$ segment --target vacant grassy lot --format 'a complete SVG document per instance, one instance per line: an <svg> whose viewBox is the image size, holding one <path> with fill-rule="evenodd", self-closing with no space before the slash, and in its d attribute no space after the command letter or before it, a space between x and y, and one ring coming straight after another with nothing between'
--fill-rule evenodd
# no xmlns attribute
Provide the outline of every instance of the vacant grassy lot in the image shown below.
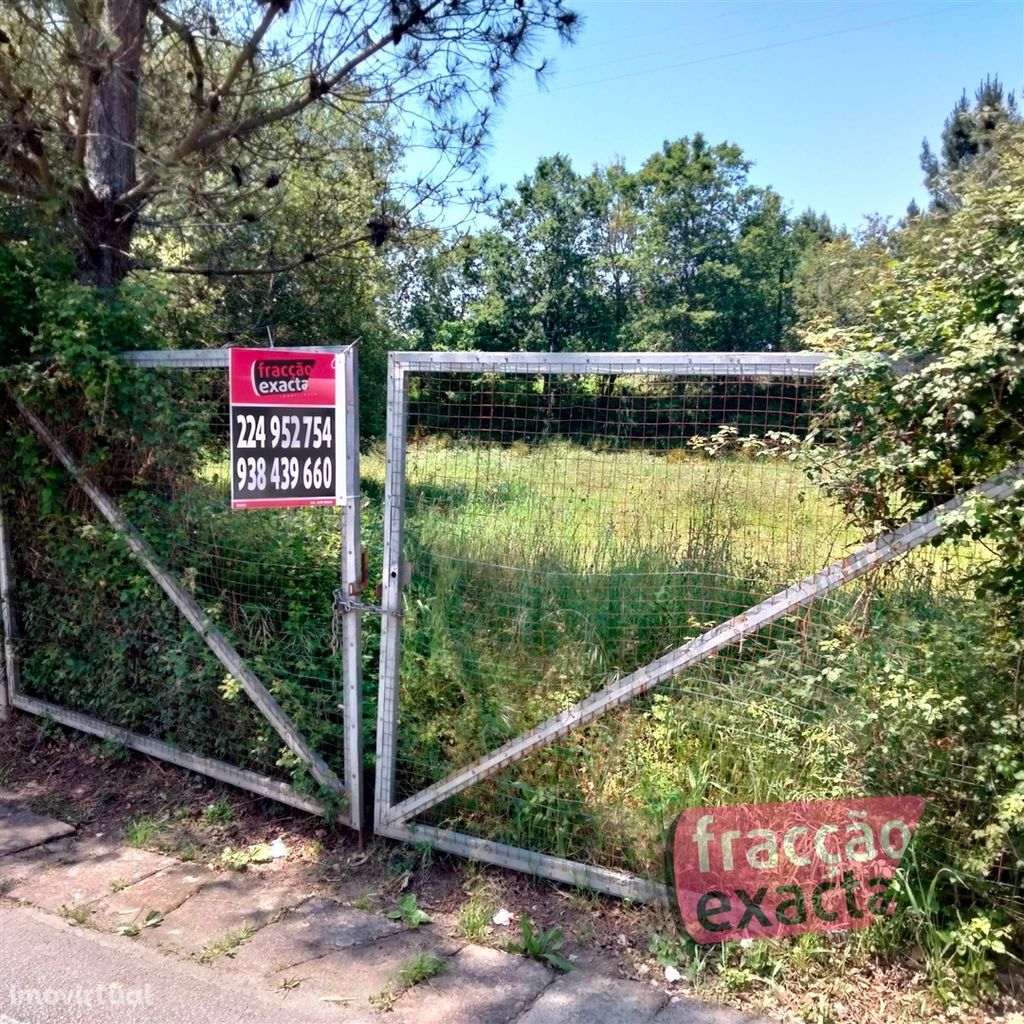
<svg viewBox="0 0 1024 1024"><path fill-rule="evenodd" d="M478 757L536 723L849 551L855 538L797 459L782 455L704 457L694 452L602 452L571 444L484 446L431 438L408 449L407 555L414 566L403 627L399 795L405 795ZM905 792L969 795L976 785L964 751L944 738L950 726L943 695L960 682L946 680L939 691L918 685L967 652L984 627L982 611L960 597L963 553L927 550L893 573L878 573L726 652L428 813L428 820L535 850L660 877L665 830L680 810L696 805ZM362 465L371 486L383 483L383 460L372 454ZM892 721L878 711L900 706L906 721Z"/></svg>
<svg viewBox="0 0 1024 1024"><path fill-rule="evenodd" d="M928 797L927 817L915 839L903 933L881 935L891 946L923 945L942 977L951 957L962 959L963 977L988 978L995 959L985 951L1024 917L1019 869L1021 748L1019 633L968 587L964 567L979 554L943 546L918 553L892 572L875 573L469 789L419 819L533 850L662 879L665 829L684 808L737 802L918 793ZM399 797L410 794L849 550L855 539L836 510L785 451L705 455L689 449L601 451L577 443L482 445L436 436L409 445L406 555L414 571L405 595L399 738ZM105 525L91 517L71 488L61 487L59 518L38 508L43 490L27 492L14 510L16 537L44 536L16 546L27 691L200 752L309 785L305 773ZM119 496L125 509L247 658L313 745L340 768L339 665L332 643L331 593L337 585L338 529L335 509L228 512L221 458L212 452L195 477ZM364 456L365 532L373 578L379 578L383 457ZM365 658L366 755L372 758L376 684L375 623L367 622Z"/></svg>

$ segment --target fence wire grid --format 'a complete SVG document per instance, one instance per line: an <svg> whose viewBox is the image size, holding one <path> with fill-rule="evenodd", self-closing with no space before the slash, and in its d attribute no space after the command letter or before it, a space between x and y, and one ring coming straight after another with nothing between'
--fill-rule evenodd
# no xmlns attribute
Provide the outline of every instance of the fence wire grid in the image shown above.
<svg viewBox="0 0 1024 1024"><path fill-rule="evenodd" d="M364 458L363 473L386 485L385 606L397 612L384 626L378 750L377 825L382 832L626 896L650 898L664 893L667 832L681 811L700 806L910 794L924 795L929 808L916 849L1022 913L1020 875L999 868L1019 852L1019 827L996 828L1001 807L971 722L1020 716L1002 670L977 659L993 620L968 579L983 552L968 543L927 546L916 528L856 579L843 562L827 588L805 587L790 609L750 630L743 622L762 602L848 556L868 539L852 529L821 476L829 458L814 427L828 383L817 357L649 357L647 364L597 357L504 357L398 354L392 361L388 457ZM672 668L673 651L733 631L707 658Z"/></svg>

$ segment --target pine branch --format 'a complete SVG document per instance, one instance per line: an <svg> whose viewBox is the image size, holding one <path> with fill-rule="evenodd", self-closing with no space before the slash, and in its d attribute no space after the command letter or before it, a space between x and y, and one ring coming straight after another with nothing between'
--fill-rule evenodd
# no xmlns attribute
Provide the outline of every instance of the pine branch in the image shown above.
<svg viewBox="0 0 1024 1024"><path fill-rule="evenodd" d="M271 266L245 267L212 266L204 267L194 267L179 265L163 265L136 260L132 260L131 269L179 275L186 275L206 277L270 276L298 269L318 262L326 257L356 246L362 243L372 244L376 246L380 244L379 232L372 230L365 234L353 237L335 245L321 250L307 252L295 260Z"/></svg>

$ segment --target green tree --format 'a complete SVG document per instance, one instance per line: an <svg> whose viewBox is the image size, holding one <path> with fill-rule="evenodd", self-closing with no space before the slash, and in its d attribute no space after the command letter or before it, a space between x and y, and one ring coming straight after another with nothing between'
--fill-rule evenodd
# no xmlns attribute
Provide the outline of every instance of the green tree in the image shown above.
<svg viewBox="0 0 1024 1024"><path fill-rule="evenodd" d="M629 330L634 348L661 350L718 350L759 349L782 345L789 314L780 312L779 301L785 306L793 259L787 244L788 222L775 193L752 186L748 180L749 163L737 146L725 143L711 146L701 133L666 144L648 159L629 185L640 221L634 264L634 307Z"/></svg>
<svg viewBox="0 0 1024 1024"><path fill-rule="evenodd" d="M796 318L793 295L793 280L801 255L803 236L796 233L783 207L781 196L767 188L761 195L759 205L742 224L736 248L736 261L739 272L736 289L732 297L733 314L731 327L737 348L756 346L775 351L791 348L795 342L793 329Z"/></svg>
<svg viewBox="0 0 1024 1024"><path fill-rule="evenodd" d="M833 229L827 222L819 227L808 221L809 231L802 236L801 259L794 275L794 302L797 319L797 332L804 347L822 349L848 344L849 338L841 332L857 330L868 322L875 297L874 288L881 269L894 254L896 245L895 230L882 218L869 218L857 235Z"/></svg>
<svg viewBox="0 0 1024 1024"><path fill-rule="evenodd" d="M471 307L482 298L479 245L476 236L446 236L441 232L424 230L410 233L395 251L395 283L390 302L396 314L396 330L404 334L410 348L422 350L463 350L473 348L476 343L472 330Z"/></svg>
<svg viewBox="0 0 1024 1024"><path fill-rule="evenodd" d="M608 348L621 349L627 347L627 328L635 300L635 272L636 250L640 235L640 216L630 194L632 177L620 160L602 168L595 168L590 177L596 201L597 271L605 297Z"/></svg>
<svg viewBox="0 0 1024 1024"><path fill-rule="evenodd" d="M614 340L614 328L599 271L599 258L602 252L603 195L593 177L580 177L565 156L542 158L533 173L517 183L515 196L501 203L496 213L497 228L483 232L478 240L484 296L471 309L473 335L480 347L503 350L543 350L553 352L607 348Z"/></svg>
<svg viewBox="0 0 1024 1024"><path fill-rule="evenodd" d="M831 479L853 517L869 528L895 523L1024 458L1024 309L1021 271L1024 248L1024 125L1004 124L996 133L991 166L966 172L957 209L944 218L921 218L896 232L893 254L873 267L872 301L864 323L837 332L837 341L851 351L833 389L828 428L839 445L829 460ZM995 557L983 567L989 584L1024 602L1024 502L1020 499L991 508L976 502L959 517L959 529L984 541ZM908 372L890 370L890 359L900 362Z"/></svg>
<svg viewBox="0 0 1024 1024"><path fill-rule="evenodd" d="M945 122L938 154L932 150L927 139L923 141L920 162L925 175L925 184L932 198L933 209L951 211L959 205L958 187L963 174L990 153L997 139L997 130L1001 124L1020 122L1021 118L1013 92L1005 93L999 78L989 76L976 88L973 106L964 91Z"/></svg>
<svg viewBox="0 0 1024 1024"><path fill-rule="evenodd" d="M272 189L272 180L307 160L316 146L302 114L318 106L334 106L354 117L389 118L435 150L446 170L397 198L402 210L426 196L442 202L447 171L472 166L484 140L494 103L511 68L528 61L532 47L547 29L570 39L579 20L557 0L369 0L347 5L320 3L292 7L290 0L223 5L210 0L13 0L0 10L0 191L13 203L68 223L82 279L109 289L138 265L134 242L143 219L157 225L195 211L228 208L221 220L237 220L239 190ZM386 240L394 230L394 218L387 213L361 226L358 235L333 241L333 247ZM318 250L306 250L306 262L319 258Z"/></svg>

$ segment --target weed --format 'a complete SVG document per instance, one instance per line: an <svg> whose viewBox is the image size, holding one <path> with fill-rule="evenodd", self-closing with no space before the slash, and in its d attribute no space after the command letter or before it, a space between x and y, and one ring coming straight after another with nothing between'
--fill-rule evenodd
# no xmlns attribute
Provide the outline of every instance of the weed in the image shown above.
<svg viewBox="0 0 1024 1024"><path fill-rule="evenodd" d="M407 893L399 899L397 908L387 912L387 918L394 920L400 920L406 925L414 929L424 924L432 922L430 916L418 906L417 898L414 893Z"/></svg>
<svg viewBox="0 0 1024 1024"><path fill-rule="evenodd" d="M9 763L2 763L0 766L0 786L6 785L10 782L14 775L14 765Z"/></svg>
<svg viewBox="0 0 1024 1024"><path fill-rule="evenodd" d="M89 924L91 920L93 912L92 908L84 904L65 905L60 906L58 913L61 917L70 924L74 926L83 926Z"/></svg>
<svg viewBox="0 0 1024 1024"><path fill-rule="evenodd" d="M424 951L417 954L404 963L395 973L385 989L370 999L371 1004L386 1012L392 1010L395 1002L405 991L447 971L447 961L431 952Z"/></svg>
<svg viewBox="0 0 1024 1024"><path fill-rule="evenodd" d="M131 750L122 744L112 740L105 740L95 745L94 749L98 755L106 760L122 763L127 762L131 757Z"/></svg>
<svg viewBox="0 0 1024 1024"><path fill-rule="evenodd" d="M39 720L38 724L40 732L45 739L52 742L61 739L65 734L64 727L49 715L43 715Z"/></svg>
<svg viewBox="0 0 1024 1024"><path fill-rule="evenodd" d="M960 874L948 868L931 873L923 870L912 846L893 884L906 907L905 917L924 956L926 970L936 994L946 1004L968 1003L995 996L996 963L1011 957L1008 945L1012 934L1011 925L998 912L977 910L965 916L943 890L954 890L965 883Z"/></svg>
<svg viewBox="0 0 1024 1024"><path fill-rule="evenodd" d="M444 959L430 952L421 952L413 957L402 966L397 973L396 977L400 984L407 988L414 986L422 982L445 972L447 965Z"/></svg>
<svg viewBox="0 0 1024 1024"><path fill-rule="evenodd" d="M122 830L122 837L129 846L140 848L153 844L162 831L161 825L152 819L140 816L126 823Z"/></svg>
<svg viewBox="0 0 1024 1024"><path fill-rule="evenodd" d="M572 934L574 939L578 945L584 946L588 945L594 941L596 934L596 929L593 921L588 918L583 918L575 923L572 929Z"/></svg>
<svg viewBox="0 0 1024 1024"><path fill-rule="evenodd" d="M387 869L393 874L399 876L409 876L420 866L420 850L426 844L417 844L413 846L404 846L392 851L386 862Z"/></svg>
<svg viewBox="0 0 1024 1024"><path fill-rule="evenodd" d="M565 941L563 930L558 926L554 926L544 931L535 930L529 918L524 914L520 919L521 938L519 942L511 941L506 946L507 950L548 964L560 970L567 972L573 969L571 964L558 953Z"/></svg>
<svg viewBox="0 0 1024 1024"><path fill-rule="evenodd" d="M351 901L351 906L356 909L366 912L370 912L375 909L376 903L379 898L379 894L371 892L364 892Z"/></svg>
<svg viewBox="0 0 1024 1024"><path fill-rule="evenodd" d="M651 934L648 940L648 950L659 966L678 966L686 957L687 952L684 941L673 935L666 935L660 932L656 932Z"/></svg>
<svg viewBox="0 0 1024 1024"><path fill-rule="evenodd" d="M458 917L459 930L464 937L472 941L480 941L491 929L492 919L496 910L496 904L489 888L485 886L476 886L459 910Z"/></svg>
<svg viewBox="0 0 1024 1024"><path fill-rule="evenodd" d="M305 843L300 849L299 854L302 860L311 863L320 863L326 854L326 847L320 840L314 839Z"/></svg>
<svg viewBox="0 0 1024 1024"><path fill-rule="evenodd" d="M110 891L113 893L119 893L133 884L132 879L124 877L118 877L111 880L109 884Z"/></svg>
<svg viewBox="0 0 1024 1024"><path fill-rule="evenodd" d="M283 976L277 986L277 990L284 993L297 989L303 981L308 980L308 978L293 976Z"/></svg>
<svg viewBox="0 0 1024 1024"><path fill-rule="evenodd" d="M820 934L811 932L797 936L787 951L787 959L794 970L800 973L805 973L817 965L827 964L834 959L834 950Z"/></svg>
<svg viewBox="0 0 1024 1024"><path fill-rule="evenodd" d="M266 863L273 859L270 848L268 844L256 844L246 849L239 849L228 846L221 852L220 863L231 871L245 871L250 865Z"/></svg>
<svg viewBox="0 0 1024 1024"><path fill-rule="evenodd" d="M202 822L207 825L226 825L235 821L236 817L235 809L226 797L221 797L204 808L200 816Z"/></svg>
<svg viewBox="0 0 1024 1024"><path fill-rule="evenodd" d="M205 965L210 965L222 956L233 957L239 947L249 940L257 931L256 926L250 922L245 922L239 927L229 932L223 937L202 947L196 956L197 961Z"/></svg>
<svg viewBox="0 0 1024 1024"><path fill-rule="evenodd" d="M421 870L429 868L435 863L437 852L435 848L432 844L425 842L418 842L412 844L418 860L418 866Z"/></svg>
<svg viewBox="0 0 1024 1024"><path fill-rule="evenodd" d="M198 859L199 852L198 848L192 841L184 840L179 843L175 852L179 859L186 862L192 862Z"/></svg>
<svg viewBox="0 0 1024 1024"><path fill-rule="evenodd" d="M710 953L708 949L700 946L687 937L655 932L648 939L648 949L660 967L675 967L691 985L704 973Z"/></svg>
<svg viewBox="0 0 1024 1024"><path fill-rule="evenodd" d="M60 793L49 793L28 802L29 809L38 813L54 817L71 824L79 824L89 818L89 812L83 805L76 803Z"/></svg>
<svg viewBox="0 0 1024 1024"><path fill-rule="evenodd" d="M156 927L163 923L164 915L162 911L153 909L147 912L140 922L137 916L133 921L125 923L119 926L117 930L118 934L129 937L137 937L143 929Z"/></svg>

